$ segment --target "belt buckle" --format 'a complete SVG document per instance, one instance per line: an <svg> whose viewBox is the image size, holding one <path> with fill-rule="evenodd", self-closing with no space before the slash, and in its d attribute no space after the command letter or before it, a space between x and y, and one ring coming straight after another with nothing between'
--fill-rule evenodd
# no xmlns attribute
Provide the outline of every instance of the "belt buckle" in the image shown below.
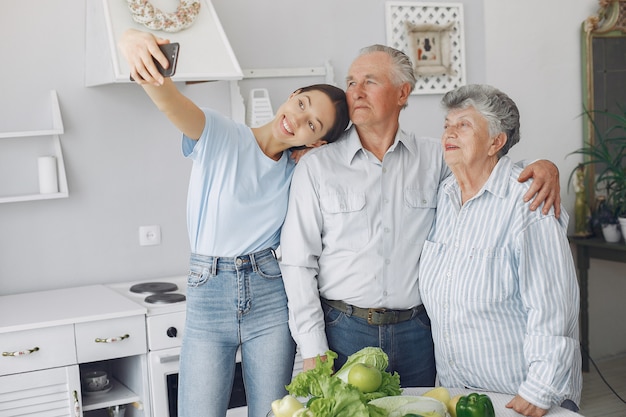
<svg viewBox="0 0 626 417"><path fill-rule="evenodd" d="M387 309L383 308L369 308L368 311L367 321L369 325L378 325L385 324L384 320L380 320L384 317L384 315L387 311Z"/></svg>

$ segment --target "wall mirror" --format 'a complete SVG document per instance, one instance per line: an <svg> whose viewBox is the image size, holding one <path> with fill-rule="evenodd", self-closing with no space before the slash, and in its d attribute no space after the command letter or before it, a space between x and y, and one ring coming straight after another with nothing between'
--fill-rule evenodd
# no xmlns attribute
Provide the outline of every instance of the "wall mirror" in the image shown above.
<svg viewBox="0 0 626 417"><path fill-rule="evenodd" d="M613 120L603 115L602 112L617 113L623 113L626 109L626 0L599 0L599 8L597 14L593 15L586 19L582 26L582 62L583 100L584 110L589 112L589 116L583 116L584 139L586 143L593 145L597 139L595 125L598 132L606 132ZM587 201L595 202L595 177L593 165L588 165L586 179Z"/></svg>

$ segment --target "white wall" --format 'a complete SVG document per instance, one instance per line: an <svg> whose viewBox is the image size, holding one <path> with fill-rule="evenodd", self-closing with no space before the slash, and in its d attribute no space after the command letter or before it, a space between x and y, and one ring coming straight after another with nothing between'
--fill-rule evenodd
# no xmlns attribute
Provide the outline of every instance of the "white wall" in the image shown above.
<svg viewBox="0 0 626 417"><path fill-rule="evenodd" d="M521 142L512 148L511 155L516 159L540 157L554 161L560 169L563 203L571 215L570 228L572 232L574 191L566 184L570 173L580 160L577 156L566 156L569 152L582 146L582 110L580 31L581 23L589 16L597 12L598 4L596 0L569 1L515 0L485 0L486 80L509 94L518 104L521 114ZM626 351L626 327L619 318L626 316L626 304L622 301L626 290L626 267L622 264L591 259L589 282L590 347L592 358L601 358Z"/></svg>
<svg viewBox="0 0 626 417"><path fill-rule="evenodd" d="M66 132L61 139L67 167L69 199L0 204L0 295L94 283L118 282L186 273L188 249L185 220L185 199L190 163L181 156L178 133L150 103L139 86L129 84L85 88L84 83L84 2L101 0L3 0L0 24L2 66L0 86L0 131L13 130L12 123L25 115L37 122L48 117L30 104L57 89ZM564 155L581 145L579 27L584 18L596 10L596 0L515 1L511 0L463 0L465 14L466 62L468 82L486 82L496 85L515 98L522 111L522 141L511 151L515 159L545 157L559 165L565 208L573 207L573 194L567 190L567 176L578 160ZM342 86L349 64L361 46L385 42L385 0L213 0L242 68L305 67L323 65L328 59L334 65L337 83ZM624 293L624 267L594 261L592 265L591 308L592 353L598 357L626 351L626 340L604 326L616 312L617 294ZM413 96L401 119L403 127L423 135L438 136L441 129L440 95ZM227 82L179 86L197 103L228 113L230 106ZM251 87L268 86L275 106L300 85L323 81L313 78L276 80L245 80L240 83L245 97ZM139 225L161 224L163 244L141 248L138 243ZM11 148L0 144L0 152L11 152ZM20 181L4 176L0 181Z"/></svg>
<svg viewBox="0 0 626 417"><path fill-rule="evenodd" d="M3 59L0 101L0 131L14 130L15 119L45 120L48 116L33 108L32 103L47 97L51 88L58 91L65 132L61 138L67 170L70 195L69 199L0 204L0 294L6 294L100 282L125 281L186 273L189 247L186 235L185 202L190 163L181 156L179 133L152 105L139 86L131 84L84 87L84 7L86 0L2 0L3 11L0 15L0 34L6 41L0 44ZM258 68L323 66L327 60L334 65L337 83L343 86L348 66L360 47L375 43L385 43L385 2L381 0L322 0L314 2L301 0L215 0L214 5L243 68ZM484 42L482 2L466 8L467 45L474 58L468 62L468 77L483 78ZM441 126L437 95L412 98L411 111L404 114L407 129L419 130L421 134L437 135ZM227 82L179 86L183 91L199 104L228 113L230 106ZM278 80L247 80L240 83L245 98L250 88L264 86L270 88L273 103L277 105L299 86L324 80L315 77ZM162 245L141 248L138 243L138 227L153 224L162 225ZM12 148L0 145L0 152L10 152ZM0 181L20 181L4 175Z"/></svg>

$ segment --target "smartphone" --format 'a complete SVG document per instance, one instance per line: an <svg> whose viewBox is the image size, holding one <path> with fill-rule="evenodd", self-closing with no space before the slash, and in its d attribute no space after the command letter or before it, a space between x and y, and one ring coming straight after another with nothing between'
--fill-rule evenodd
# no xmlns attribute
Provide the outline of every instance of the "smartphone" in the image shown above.
<svg viewBox="0 0 626 417"><path fill-rule="evenodd" d="M171 77L175 74L179 51L181 46L177 42L161 45L159 47L168 60L169 64L168 68L166 69L154 58L154 62L160 74L161 74L165 77ZM134 81L132 74L129 80Z"/></svg>

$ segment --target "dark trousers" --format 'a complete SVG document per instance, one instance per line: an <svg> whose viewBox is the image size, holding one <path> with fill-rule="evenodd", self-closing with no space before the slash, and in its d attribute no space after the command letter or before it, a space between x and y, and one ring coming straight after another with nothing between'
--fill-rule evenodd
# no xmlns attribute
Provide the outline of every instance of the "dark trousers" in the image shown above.
<svg viewBox="0 0 626 417"><path fill-rule="evenodd" d="M380 347L389 357L389 372L399 372L402 387L434 387L436 373L433 342L431 333L430 320L427 313L423 311L410 320L395 324L378 326L368 324L367 320L350 316L325 304L322 304L325 314L326 332L330 350L337 353L338 357L335 361L335 371L339 369L346 361L349 355L367 346Z"/></svg>

